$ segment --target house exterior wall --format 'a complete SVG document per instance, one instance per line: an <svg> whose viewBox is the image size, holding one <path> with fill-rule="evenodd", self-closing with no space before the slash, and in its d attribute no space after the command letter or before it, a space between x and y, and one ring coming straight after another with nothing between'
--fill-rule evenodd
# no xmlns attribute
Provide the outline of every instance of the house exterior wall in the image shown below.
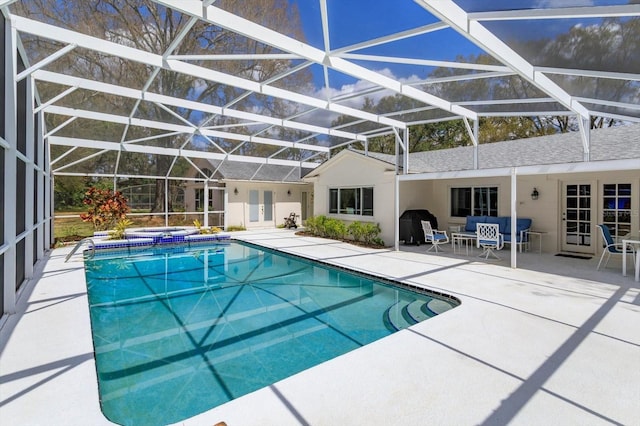
<svg viewBox="0 0 640 426"><path fill-rule="evenodd" d="M593 210L591 234L594 241L591 247L592 253L599 255L602 250L601 238L596 225L603 222L603 184L631 183L631 232L637 235L640 231L640 171L622 171L618 172L582 173L517 176L516 211L518 216L531 218L533 222L532 229L542 232L542 252L562 252L562 213L563 183L589 183L592 187L592 196ZM429 209L438 219L440 230L449 230L449 226L464 225L466 218L451 217L449 212L451 188L458 187L475 187L498 186L498 215L507 217L511 212L511 177L492 177L486 178L400 182L400 213L407 209ZM540 194L538 200L532 200L531 195L534 187Z"/></svg>
<svg viewBox="0 0 640 426"><path fill-rule="evenodd" d="M243 227L248 229L272 228L284 224L284 220L293 212L297 215L298 225L300 225L299 218L301 214L301 193L304 191L311 192L313 186L308 184L288 183L262 182L240 182L226 181L228 197L226 221L226 227ZM250 216L249 195L251 190L258 190L260 194L260 211L264 209L263 191L273 191L273 221L266 221L262 220L262 213L260 221L250 222ZM238 193L235 193L236 188Z"/></svg>
<svg viewBox="0 0 640 426"><path fill-rule="evenodd" d="M394 220L394 174L392 170L393 166L387 166L383 163L365 157L359 154L345 152L341 157L332 162L329 169L319 174L314 180L314 216L323 215L342 220L348 224L354 221L379 223L382 230L380 236L386 245L392 245L394 240L394 229L392 225ZM329 188L353 188L355 187L373 187L373 216L366 216L346 214L329 214Z"/></svg>
<svg viewBox="0 0 640 426"><path fill-rule="evenodd" d="M602 240L597 225L603 222L604 196L602 187L606 184L631 184L630 228L631 234L640 235L640 168L636 170L625 170L602 172L566 173L531 175L517 175L516 180L516 212L518 216L532 219L532 229L541 232L541 251L550 253L573 250L564 244L563 225L563 184L574 184L589 183L592 189L591 200L592 205L590 234L591 242L590 246L574 247L578 250L597 255L602 254ZM394 244L396 219L394 213L394 171L392 165L350 152L335 157L321 167L314 176L315 204L314 215L328 215L348 222L355 220L376 222L380 224L382 237L386 245ZM427 209L438 218L439 230L447 230L466 223L466 218L450 216L451 188L460 187L498 187L498 216L511 216L511 176L405 181L399 182L399 215L409 209ZM374 217L329 214L329 188L374 186ZM534 201L530 195L535 187L540 196ZM539 240L532 236L532 248L537 250Z"/></svg>

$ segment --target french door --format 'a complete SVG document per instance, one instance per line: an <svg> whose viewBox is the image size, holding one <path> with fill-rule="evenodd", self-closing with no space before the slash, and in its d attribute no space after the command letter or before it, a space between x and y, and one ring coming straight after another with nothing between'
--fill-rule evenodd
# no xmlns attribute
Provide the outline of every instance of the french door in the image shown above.
<svg viewBox="0 0 640 426"><path fill-rule="evenodd" d="M265 226L275 226L274 217L273 191L269 190L249 190L249 221L252 225Z"/></svg>
<svg viewBox="0 0 640 426"><path fill-rule="evenodd" d="M586 253L595 253L595 247L594 245L597 240L596 236L592 234L594 228L592 225L592 218L594 218L595 198L592 190L594 187L591 182L579 183L570 183L564 182L563 187L562 212L561 234L562 238L561 247L563 251Z"/></svg>

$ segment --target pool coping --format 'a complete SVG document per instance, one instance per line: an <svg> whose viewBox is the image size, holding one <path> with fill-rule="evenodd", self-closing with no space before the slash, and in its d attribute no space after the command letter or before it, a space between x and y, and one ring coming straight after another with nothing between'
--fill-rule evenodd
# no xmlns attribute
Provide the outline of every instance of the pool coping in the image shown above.
<svg viewBox="0 0 640 426"><path fill-rule="evenodd" d="M523 268L518 270L461 256L433 255L412 247L401 251L365 249L327 240L295 236L293 232L275 230L234 233L235 238L283 251L408 282L414 285L451 293L462 300L461 306L385 338L179 423L184 425L233 424L424 424L425 420L438 424L548 424L566 423L593 424L611 423L632 424L640 415L640 369L636 368L640 345L640 330L628 326L640 320L640 290L631 278L619 275L619 268L596 272L594 261L561 260L532 254L529 258L541 268L557 262L556 273ZM36 269L37 278L22 286L18 306L19 313L8 318L0 331L2 339L0 394L0 418L10 418L22 424L112 424L100 413L82 263L77 260L65 264L63 260L70 248L52 250Z"/></svg>

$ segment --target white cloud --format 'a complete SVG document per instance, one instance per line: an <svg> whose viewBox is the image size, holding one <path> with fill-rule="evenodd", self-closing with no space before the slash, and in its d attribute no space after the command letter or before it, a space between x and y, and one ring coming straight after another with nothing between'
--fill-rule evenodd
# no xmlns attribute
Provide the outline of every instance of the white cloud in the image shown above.
<svg viewBox="0 0 640 426"><path fill-rule="evenodd" d="M354 83L344 85L339 88L329 88L323 87L316 91L313 96L323 99L334 99L363 92L375 86L373 83L363 80L359 80ZM404 84L414 83L423 80L414 74L406 78L399 78L388 68L387 68L372 71L374 71L386 77L400 82ZM372 99L374 103L378 102L384 97L393 95L395 93L387 89L365 94L367 98ZM361 107L364 100L364 96L357 96L352 99L339 103L355 108Z"/></svg>
<svg viewBox="0 0 640 426"><path fill-rule="evenodd" d="M543 9L552 8L575 7L593 6L595 4L595 0L538 0L533 3L533 7Z"/></svg>

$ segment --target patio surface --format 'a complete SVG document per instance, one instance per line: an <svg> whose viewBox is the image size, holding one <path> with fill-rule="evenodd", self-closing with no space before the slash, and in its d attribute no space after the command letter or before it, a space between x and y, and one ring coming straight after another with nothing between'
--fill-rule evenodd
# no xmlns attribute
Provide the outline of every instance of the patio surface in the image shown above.
<svg viewBox="0 0 640 426"><path fill-rule="evenodd" d="M525 253L518 257L518 269L508 268L509 252L501 252L502 261L485 262L475 256L448 254L425 254L426 246L401 246L401 251L367 249L324 239L295 236L293 231L269 230L234 233L235 238L451 294L463 301L459 307L180 423L186 425L212 425L224 420L229 425L504 425L571 425L640 424L640 285L633 280L630 264L627 277L620 275L620 259L612 259L604 271L596 271L597 257L587 260L556 257L549 254ZM18 313L5 320L0 331L0 423L20 425L91 425L112 424L100 413L82 260L79 255L64 263L69 247L53 250L37 267L35 279L24 285L19 296Z"/></svg>

